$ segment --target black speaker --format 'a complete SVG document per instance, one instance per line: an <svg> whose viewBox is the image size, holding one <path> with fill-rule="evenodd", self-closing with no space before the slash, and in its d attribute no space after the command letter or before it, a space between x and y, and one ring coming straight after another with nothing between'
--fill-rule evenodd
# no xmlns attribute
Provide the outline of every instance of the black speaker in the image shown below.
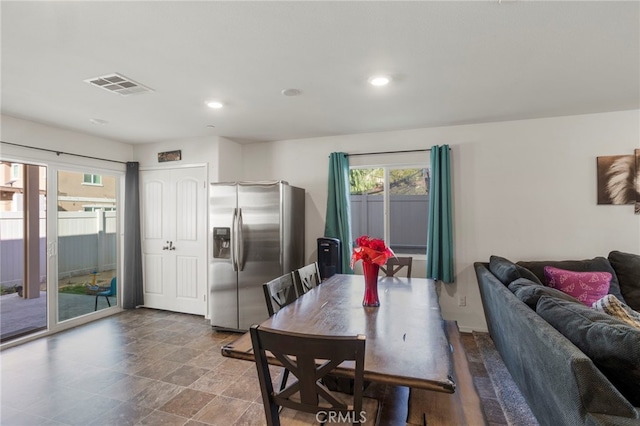
<svg viewBox="0 0 640 426"><path fill-rule="evenodd" d="M320 275L322 280L326 279L337 273L342 273L341 248L341 242L339 239L331 238L323 238L317 238L318 263Z"/></svg>

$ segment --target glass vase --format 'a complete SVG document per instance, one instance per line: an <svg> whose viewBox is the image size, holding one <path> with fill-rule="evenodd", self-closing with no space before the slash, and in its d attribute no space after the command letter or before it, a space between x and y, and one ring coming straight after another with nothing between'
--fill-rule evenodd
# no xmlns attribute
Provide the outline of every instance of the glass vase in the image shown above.
<svg viewBox="0 0 640 426"><path fill-rule="evenodd" d="M365 284L365 289L363 302L363 306L368 307L378 307L380 304L378 296L378 291L377 287L378 283L378 279L379 265L374 263L363 262L363 268Z"/></svg>

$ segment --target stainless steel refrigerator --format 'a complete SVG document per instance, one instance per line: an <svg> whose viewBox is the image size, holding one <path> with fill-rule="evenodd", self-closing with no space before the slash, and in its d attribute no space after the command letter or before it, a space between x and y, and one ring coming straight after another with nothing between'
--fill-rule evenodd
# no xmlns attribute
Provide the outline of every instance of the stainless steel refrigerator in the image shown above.
<svg viewBox="0 0 640 426"><path fill-rule="evenodd" d="M222 330L247 331L252 324L259 323L268 318L262 284L300 267L304 266L304 242L305 190L291 186L283 181L270 182L249 182L211 183L209 206L210 218L209 225L210 229L209 310L212 327Z"/></svg>

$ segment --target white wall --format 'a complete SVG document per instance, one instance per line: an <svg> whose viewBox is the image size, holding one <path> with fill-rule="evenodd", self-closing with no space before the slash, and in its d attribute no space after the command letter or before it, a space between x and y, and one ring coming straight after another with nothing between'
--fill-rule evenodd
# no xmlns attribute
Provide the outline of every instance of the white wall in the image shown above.
<svg viewBox="0 0 640 426"><path fill-rule="evenodd" d="M165 142L134 146L2 115L1 139L5 141L121 161L139 160L142 167L157 167L168 163L157 163L157 152L181 149L183 160L174 164L209 164L209 181L282 179L306 189L306 256L309 261L316 260L316 239L323 235L327 192L328 154L337 150L351 153L428 148L435 144L448 144L452 146L456 271L456 284L441 286L441 304L446 318L456 319L464 330L486 330L472 262L487 261L492 253L516 260L584 258L607 254L612 249L640 253L640 216L634 215L632 206L597 206L596 201L596 156L630 154L640 146L640 111L632 111L496 123L285 141L241 146L225 138L215 137ZM82 159L3 145L1 155L6 157L87 165L124 171L124 165ZM428 154L351 157L351 164L405 164L420 161L428 162ZM467 307L457 307L458 296L467 296ZM417 276L424 275L424 264L420 263L413 273Z"/></svg>
<svg viewBox="0 0 640 426"><path fill-rule="evenodd" d="M242 150L241 145L225 138L219 138L218 148L217 167L218 171L217 176L212 177L211 181L225 182L242 180L242 172L243 168L242 157Z"/></svg>
<svg viewBox="0 0 640 426"><path fill-rule="evenodd" d="M243 145L244 179L282 179L306 189L306 254L309 261L316 259L316 238L323 236L327 191L328 154L337 150L350 153L428 148L436 144L449 144L452 149L456 283L440 285L440 299L445 318L457 320L463 330L486 330L473 264L477 261L488 261L490 254L496 254L515 260L575 259L606 255L612 249L640 253L640 216L634 215L633 206L597 206L596 201L596 156L630 154L640 146L640 111L631 111L472 125L353 135ZM406 158L407 154L381 156L351 157L351 164L391 164L416 161ZM467 296L467 307L457 307L458 296ZM416 154L414 158L423 159L428 165L428 155Z"/></svg>
<svg viewBox="0 0 640 426"><path fill-rule="evenodd" d="M6 142L94 157L124 162L131 161L133 154L132 145L94 136L21 119L1 114L1 139ZM117 163L93 160L72 156L62 155L58 156L54 153L0 144L1 153L3 158L23 161L27 160L35 162L39 161L88 166L94 166L104 169L124 171L126 165Z"/></svg>
<svg viewBox="0 0 640 426"><path fill-rule="evenodd" d="M140 163L140 169L172 168L198 164L208 164L208 181L222 181L237 180L241 179L242 162L240 145L228 139L217 136L176 140L134 145L134 159ZM158 163L158 152L181 150L181 161Z"/></svg>

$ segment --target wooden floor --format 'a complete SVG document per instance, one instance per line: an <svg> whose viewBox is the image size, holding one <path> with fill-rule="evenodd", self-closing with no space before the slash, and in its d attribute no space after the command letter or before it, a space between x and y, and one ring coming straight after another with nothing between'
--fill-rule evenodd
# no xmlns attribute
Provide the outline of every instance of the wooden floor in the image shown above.
<svg viewBox="0 0 640 426"><path fill-rule="evenodd" d="M455 394L448 394L416 389L410 391L408 406L407 424L436 426L447 425L486 425L487 421L484 413L479 395L474 384L465 351L457 324L453 321L446 321L446 327L452 349L453 372L456 389Z"/></svg>

